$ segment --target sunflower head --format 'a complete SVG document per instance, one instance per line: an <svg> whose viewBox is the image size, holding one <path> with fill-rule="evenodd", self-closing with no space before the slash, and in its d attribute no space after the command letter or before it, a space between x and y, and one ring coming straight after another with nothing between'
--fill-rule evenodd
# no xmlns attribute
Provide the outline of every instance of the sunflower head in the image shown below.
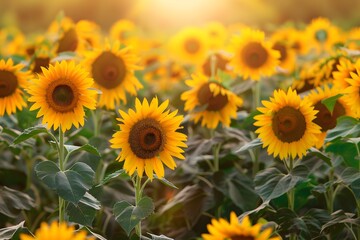
<svg viewBox="0 0 360 240"><path fill-rule="evenodd" d="M99 26L94 22L86 20L80 20L80 21L76 23L75 28L76 32L79 37L79 39L80 43L78 49L77 47L77 51L81 52L90 49L100 48L102 43L101 34L101 30Z"/></svg>
<svg viewBox="0 0 360 240"><path fill-rule="evenodd" d="M209 45L210 49L217 50L218 50L224 47L225 42L227 38L227 30L222 23L218 22L210 22L205 25L205 28L204 28L209 40Z"/></svg>
<svg viewBox="0 0 360 240"><path fill-rule="evenodd" d="M280 54L279 51L272 49L271 43L265 41L265 36L264 32L247 28L242 31L240 36L236 36L232 38L230 47L233 54L233 58L231 59L230 64L234 69L235 72L243 76L245 79L250 78L253 80L258 80L262 76L269 76L275 73L276 67L279 63Z"/></svg>
<svg viewBox="0 0 360 240"><path fill-rule="evenodd" d="M142 88L142 85L136 77L134 71L141 69L137 64L138 62L138 57L132 53L130 48L120 48L120 42L116 41L111 44L107 44L104 48L86 52L83 64L84 64L94 80L94 87L98 89L102 92L98 104L99 107L105 107L108 109L115 109L116 105L120 104L120 100L126 103L126 93L130 93L132 95L136 95L138 90Z"/></svg>
<svg viewBox="0 0 360 240"><path fill-rule="evenodd" d="M231 71L229 71L228 65L229 61L229 57L224 54L220 53L221 52L216 52L216 53L209 55L207 59L205 61L201 66L199 70L201 73L208 77L211 77L212 75L212 71L214 71L214 75L216 76L216 74L217 70L221 70L222 72L226 72L231 73ZM212 69L213 67L214 69L214 70Z"/></svg>
<svg viewBox="0 0 360 240"><path fill-rule="evenodd" d="M5 112L9 115L15 113L17 109L20 110L27 105L23 98L23 91L22 89L26 87L28 79L31 77L30 73L22 71L23 65L19 64L15 65L14 64L11 58L6 61L3 59L0 60L0 116L4 116Z"/></svg>
<svg viewBox="0 0 360 240"><path fill-rule="evenodd" d="M168 100L159 105L157 98L153 98L150 104L145 98L142 103L137 98L135 104L135 111L131 109L126 113L120 110L119 112L122 118L119 118L120 124L120 131L116 132L110 141L111 147L116 149L120 148L121 151L117 159L119 161L124 161L124 169L129 175L133 175L136 171L138 176L142 177L144 171L149 178L153 179L154 171L158 178L164 178L164 164L172 170L176 167L174 157L184 160L183 151L180 147L187 147L185 143L187 136L177 131L180 127L183 116L176 116L177 110L170 113L167 109L169 101Z"/></svg>
<svg viewBox="0 0 360 240"><path fill-rule="evenodd" d="M314 119L314 123L320 126L322 132L318 136L318 140L315 147L320 148L323 146L327 131L334 128L337 122L337 118L344 115L353 116L350 106L346 103L342 97L338 98L331 113L328 109L322 102L322 100L332 97L340 93L340 90L335 88L330 88L325 84L323 88L319 87L312 91L310 93L306 98L314 107L314 110L318 111L316 115L316 119Z"/></svg>
<svg viewBox="0 0 360 240"><path fill-rule="evenodd" d="M193 64L197 65L203 62L207 55L208 47L208 43L206 34L203 29L195 28L186 28L176 34L170 41L169 50L174 53L174 54L179 60L189 64Z"/></svg>
<svg viewBox="0 0 360 240"><path fill-rule="evenodd" d="M85 236L87 235L86 231L76 231L75 233L75 229L74 226L69 226L65 223L52 222L50 225L44 222L43 222L40 227L40 228L36 230L35 235L34 237L26 234L20 234L20 240L75 240L73 239L80 240L95 240L95 238L93 237L89 237Z"/></svg>
<svg viewBox="0 0 360 240"><path fill-rule="evenodd" d="M349 84L346 80L346 79L351 77L350 74L351 72L356 73L356 66L360 66L360 62L358 59L354 64L350 59L346 58L344 58L339 60L339 62L336 66L336 70L334 70L332 74L333 76L334 82L333 80L334 88L337 89L343 89L348 88Z"/></svg>
<svg viewBox="0 0 360 240"><path fill-rule="evenodd" d="M232 118L236 117L237 108L241 106L243 102L243 100L235 94L224 87L220 81L210 81L209 78L203 75L197 75L193 74L191 79L186 81L186 84L191 87L191 89L182 93L181 98L185 103L185 111L190 111L190 116L197 124L201 119L201 125L213 129L217 127L220 122L225 126L229 126Z"/></svg>
<svg viewBox="0 0 360 240"><path fill-rule="evenodd" d="M32 80L32 84L28 87L28 91L31 96L27 100L34 103L29 110L34 110L39 109L37 117L43 116L42 124L47 124L48 128L53 127L55 131L60 125L63 132L70 129L73 125L77 128L84 125L84 115L85 117L84 107L91 109L95 109L97 91L89 89L93 86L93 78L89 78L87 72L73 62L61 61L63 62L58 62L54 65L50 64L48 69L42 68L42 74L39 74L37 78Z"/></svg>
<svg viewBox="0 0 360 240"><path fill-rule="evenodd" d="M290 88L287 92L280 90L275 90L273 95L270 99L270 101L262 101L264 107L259 107L258 110L262 113L254 117L255 121L254 125L259 127L256 131L263 143L263 147L267 147L267 151L275 157L279 156L282 160L290 157L294 158L298 156L300 158L306 154L307 149L315 145L317 138L317 136L320 132L320 127L313 122L317 113L307 100L301 100L299 95Z"/></svg>
<svg viewBox="0 0 360 240"><path fill-rule="evenodd" d="M360 118L360 69L357 65L356 68L356 72L350 72L350 78L345 79L348 82L349 86L345 89L343 91L345 94L343 98L346 103L351 106L351 110L357 118Z"/></svg>
<svg viewBox="0 0 360 240"><path fill-rule="evenodd" d="M248 216L244 217L240 223L235 213L236 212L231 212L230 217L230 222L225 219L221 218L219 220L215 219L211 219L211 224L208 224L207 227L209 233L202 234L202 238L205 240L261 240L280 240L280 237L270 237L272 233L272 229L268 228L264 230L261 230L263 226L259 223L252 225Z"/></svg>

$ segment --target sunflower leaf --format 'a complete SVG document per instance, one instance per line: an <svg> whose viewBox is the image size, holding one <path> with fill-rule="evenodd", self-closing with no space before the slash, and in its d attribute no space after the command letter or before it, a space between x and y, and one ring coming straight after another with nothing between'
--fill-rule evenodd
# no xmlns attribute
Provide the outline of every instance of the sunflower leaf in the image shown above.
<svg viewBox="0 0 360 240"><path fill-rule="evenodd" d="M308 154L309 156L313 156L313 155L319 158L329 165L330 166L332 166L331 158L329 157L324 153L315 148L314 149L313 147L309 149L309 153Z"/></svg>
<svg viewBox="0 0 360 240"><path fill-rule="evenodd" d="M129 203L125 201L120 201L115 204L113 208L113 212L116 220L127 234L129 236L131 232L140 221L141 220L147 217L154 212L154 205L152 199L148 197L143 197L139 202L137 206L134 206Z"/></svg>
<svg viewBox="0 0 360 240"><path fill-rule="evenodd" d="M50 161L39 162L35 167L35 170L37 177L41 180L50 188L54 190L56 189L56 185L55 180L56 175L60 170L59 168L54 162Z"/></svg>
<svg viewBox="0 0 360 240"><path fill-rule="evenodd" d="M258 138L255 139L247 143L241 147L237 150L235 151L236 153L245 152L243 151L254 149L260 147L262 144L261 140Z"/></svg>
<svg viewBox="0 0 360 240"><path fill-rule="evenodd" d="M151 236L151 240L173 240L173 238L170 238L164 235L156 235L149 233L147 233Z"/></svg>
<svg viewBox="0 0 360 240"><path fill-rule="evenodd" d="M4 240L17 239L18 239L18 236L16 236L20 233L25 233L30 235L30 234L32 235L29 230L25 227L24 226L25 221L23 221L18 224L13 226L12 226L0 229L0 239Z"/></svg>
<svg viewBox="0 0 360 240"><path fill-rule="evenodd" d="M68 153L68 155L81 151L85 151L100 157L101 155L97 149L93 146L89 144L85 144L81 146L69 145L64 145Z"/></svg>
<svg viewBox="0 0 360 240"><path fill-rule="evenodd" d="M358 137L360 133L360 121L354 118L347 116L342 116L337 119L337 123L336 127L332 129L327 132L327 136L325 140L325 142L329 142L339 138L345 138Z"/></svg>
<svg viewBox="0 0 360 240"><path fill-rule="evenodd" d="M71 222L74 222L83 225L88 226L92 226L92 223L95 218L96 212L96 210L94 208L90 207L89 206L82 203L77 204L69 203L68 207L67 208L67 213Z"/></svg>
<svg viewBox="0 0 360 240"><path fill-rule="evenodd" d="M13 144L18 144L24 141L41 133L49 133L47 129L45 127L41 126L34 126L36 127L31 127L27 129L26 129L18 136L14 139Z"/></svg>
<svg viewBox="0 0 360 240"><path fill-rule="evenodd" d="M4 186L0 188L0 213L12 218L16 218L21 211L22 210L29 210L33 207L35 206L34 200L29 196L26 194L21 192Z"/></svg>
<svg viewBox="0 0 360 240"><path fill-rule="evenodd" d="M332 113L334 109L336 103L339 98L343 96L343 94L338 94L336 95L322 100L321 103L325 105L328 110Z"/></svg>
<svg viewBox="0 0 360 240"><path fill-rule="evenodd" d="M156 174L154 174L154 178L159 180L159 181L167 186L172 187L170 188L178 189L178 187L177 187L172 183L166 179L164 178L158 178Z"/></svg>
<svg viewBox="0 0 360 240"><path fill-rule="evenodd" d="M104 177L104 179L96 186L101 186L107 184L111 180L120 176L127 176L127 175L124 169L119 169L121 170L118 170Z"/></svg>

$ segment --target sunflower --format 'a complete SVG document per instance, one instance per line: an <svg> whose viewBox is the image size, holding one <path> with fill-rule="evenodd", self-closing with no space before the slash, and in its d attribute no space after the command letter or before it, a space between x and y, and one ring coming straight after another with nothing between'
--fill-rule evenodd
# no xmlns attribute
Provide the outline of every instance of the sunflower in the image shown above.
<svg viewBox="0 0 360 240"><path fill-rule="evenodd" d="M112 44L107 44L104 49L99 49L86 52L85 55L84 63L94 80L94 87L98 89L102 92L98 104L99 107L105 107L108 109L115 109L115 105L118 105L122 100L126 105L126 91L132 95L137 95L137 91L143 87L135 75L134 70L142 69L137 65L138 57L132 53L130 48L127 47L120 49L120 42L116 41Z"/></svg>
<svg viewBox="0 0 360 240"><path fill-rule="evenodd" d="M187 136L181 133L177 132L183 119L183 116L176 116L177 110L170 113L170 110L165 111L169 104L168 100L158 106L158 98L153 98L150 104L145 98L142 103L136 97L135 106L135 111L131 109L126 113L120 110L119 111L122 118L117 119L121 122L119 131L115 133L110 141L111 147L116 149L120 148L121 152L117 158L118 161L125 161L123 167L128 174L132 176L136 170L139 177L142 177L144 171L152 181L154 171L158 178L164 178L164 164L173 170L176 166L173 156L184 160L183 151L180 147L188 147L185 143Z"/></svg>
<svg viewBox="0 0 360 240"><path fill-rule="evenodd" d="M315 48L318 54L319 53L326 51L330 51L334 46L337 43L341 40L340 36L340 30L330 22L327 18L319 17L314 19L313 19L310 24L306 27L306 35L308 39L310 45L312 44Z"/></svg>
<svg viewBox="0 0 360 240"><path fill-rule="evenodd" d="M340 90L335 88L330 88L325 84L323 88L319 87L314 90L313 89L307 97L306 95L306 99L314 106L314 110L318 111L316 115L316 119L313 120L313 122L321 127L321 133L317 134L318 140L315 147L320 148L323 146L327 131L334 128L337 122L337 118L344 115L351 116L353 115L350 106L345 102L343 97L340 97L335 103L333 111L331 113L328 109L322 102L322 100L332 97L340 93Z"/></svg>
<svg viewBox="0 0 360 240"><path fill-rule="evenodd" d="M28 100L35 103L31 106L30 110L40 109L37 115L37 118L43 116L42 124L47 124L48 128L53 127L55 131L60 125L63 132L70 129L73 125L77 128L84 125L84 115L85 117L84 107L91 109L95 109L97 91L89 89L93 84L93 80L89 78L87 72L73 62L61 61L63 62L58 62L54 65L50 64L48 69L42 68L42 74L39 74L37 78L33 80L28 89L29 94L31 95Z"/></svg>
<svg viewBox="0 0 360 240"><path fill-rule="evenodd" d="M181 61L188 64L196 64L194 65L200 64L204 61L207 55L209 42L208 42L206 33L202 29L193 27L184 29L176 34L170 41L169 50L174 53L175 56Z"/></svg>
<svg viewBox="0 0 360 240"><path fill-rule="evenodd" d="M184 111L190 111L190 118L194 120L196 124L201 119L201 125L213 129L217 127L220 121L225 126L229 126L232 118L236 118L237 108L243 104L243 100L235 94L224 87L220 81L209 81L209 78L203 75L197 75L193 74L191 79L186 81L186 84L193 88L181 94L181 100L185 101Z"/></svg>
<svg viewBox="0 0 360 240"><path fill-rule="evenodd" d="M137 30L135 23L129 20L125 19L122 19L117 21L110 27L110 31L109 34L111 39L119 41L121 44L130 45L129 43L133 41L135 38Z"/></svg>
<svg viewBox="0 0 360 240"><path fill-rule="evenodd" d="M9 27L5 28L1 28L0 31L0 55L3 56L19 55L24 56L26 55L26 50L24 46L25 41L25 37L23 33L16 27Z"/></svg>
<svg viewBox="0 0 360 240"><path fill-rule="evenodd" d="M293 82L292 84L292 88L293 88L299 93L305 92L314 88L315 88L315 80L318 72L320 68L320 63L318 62L307 62L301 67L300 72Z"/></svg>
<svg viewBox="0 0 360 240"><path fill-rule="evenodd" d="M20 234L20 240L95 240L95 238L93 237L88 237L87 239L87 235L86 231L76 231L75 233L75 229L74 226L69 226L68 227L66 223L60 223L53 221L50 226L47 223L43 222L40 227L41 228L37 229L34 237L24 234Z"/></svg>
<svg viewBox="0 0 360 240"><path fill-rule="evenodd" d="M210 22L205 25L204 29L208 37L209 45L210 49L214 50L218 50L224 47L225 42L227 38L227 29L219 22Z"/></svg>
<svg viewBox="0 0 360 240"><path fill-rule="evenodd" d="M236 212L231 212L230 217L230 223L226 219L220 218L219 220L213 219L211 220L211 224L208 224L207 227L209 233L201 235L204 240L238 240L242 239L251 240L280 240L280 237L270 237L272 233L272 229L268 228L264 230L260 230L263 226L259 223L252 225L250 221L248 216L245 216L240 223L235 213Z"/></svg>
<svg viewBox="0 0 360 240"><path fill-rule="evenodd" d="M355 27L350 30L348 34L348 41L346 43L346 47L349 49L356 50L360 50L360 42L359 44L360 36L360 27Z"/></svg>
<svg viewBox="0 0 360 240"><path fill-rule="evenodd" d="M258 80L262 76L269 76L275 73L276 67L279 63L280 54L279 51L273 50L270 42L265 42L265 36L264 32L248 28L243 30L240 36L236 36L231 39L231 51L234 55L229 64L234 67L234 71L239 74L243 76L245 79L250 78L253 80Z"/></svg>
<svg viewBox="0 0 360 240"><path fill-rule="evenodd" d="M79 48L77 50L80 52L89 49L100 48L102 44L101 34L101 30L99 26L94 22L86 20L81 20L75 24L75 29L79 37L79 41L81 41L81 44L79 44Z"/></svg>
<svg viewBox="0 0 360 240"><path fill-rule="evenodd" d="M150 82L152 87L153 87L156 92L172 90L176 89L176 85L186 78L188 75L184 67L176 62L174 61L167 61L169 62L164 62L157 70L157 75L155 79L154 79Z"/></svg>
<svg viewBox="0 0 360 240"><path fill-rule="evenodd" d="M212 67L214 67L214 75L216 76L217 69L218 70L231 74L231 72L228 65L229 61L230 58L224 54L220 52L215 52L215 53L208 56L204 63L200 66L199 71L206 76L211 77L212 75Z"/></svg>
<svg viewBox="0 0 360 240"><path fill-rule="evenodd" d="M350 78L350 72L352 72L356 73L356 69L355 65L360 66L360 61L358 60L355 64L349 59L345 58L339 60L339 64L337 66L337 70L333 71L333 76L334 82L333 80L334 88L340 89L344 89L348 87L350 85L349 84L346 80L346 78Z"/></svg>
<svg viewBox="0 0 360 240"><path fill-rule="evenodd" d="M280 59L279 57L280 62L279 66L289 72L293 71L295 67L296 57L296 53L293 47L294 42L290 42L289 36L291 32L291 30L285 29L281 29L272 34L271 39L271 40L273 44L272 48L280 52Z"/></svg>
<svg viewBox="0 0 360 240"><path fill-rule="evenodd" d="M356 67L356 73L352 72L349 73L351 77L346 79L346 80L349 84L349 86L344 90L343 90L345 94L344 97L344 101L351 106L351 110L357 118L360 118L360 69Z"/></svg>
<svg viewBox="0 0 360 240"><path fill-rule="evenodd" d="M34 74L43 72L42 71L42 68L48 68L49 65L53 57L55 57L56 54L52 50L48 49L48 47L44 45L42 46L40 46L39 49L35 49L30 67L30 69Z"/></svg>
<svg viewBox="0 0 360 240"><path fill-rule="evenodd" d="M263 148L267 147L268 154L273 154L276 158L279 154L280 159L285 159L291 156L293 158L299 156L300 158L306 154L307 149L315 145L317 140L317 136L320 132L320 127L313 122L317 113L308 101L301 100L299 95L297 95L296 91L289 88L287 93L282 90L274 90L274 97L270 97L270 101L261 101L265 107L259 107L258 110L262 113L253 118L257 121L253 124L259 128L256 131L263 143Z"/></svg>
<svg viewBox="0 0 360 240"><path fill-rule="evenodd" d="M26 87L27 81L30 77L30 74L27 72L22 72L23 65L19 64L15 65L14 64L11 58L6 61L3 59L0 60L0 116L4 116L5 112L9 115L16 112L17 109L22 110L22 108L28 106L23 98L23 93L22 88Z"/></svg>
<svg viewBox="0 0 360 240"><path fill-rule="evenodd" d="M290 44L292 49L299 55L303 55L307 54L309 50L309 46L307 40L306 34L302 31L297 29L290 28L287 33L288 37L289 44Z"/></svg>

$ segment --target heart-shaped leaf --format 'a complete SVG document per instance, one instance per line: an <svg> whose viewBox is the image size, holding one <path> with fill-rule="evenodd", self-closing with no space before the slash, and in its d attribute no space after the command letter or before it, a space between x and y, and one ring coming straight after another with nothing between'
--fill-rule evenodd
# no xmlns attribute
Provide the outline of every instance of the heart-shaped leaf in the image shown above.
<svg viewBox="0 0 360 240"><path fill-rule="evenodd" d="M36 174L40 180L42 180L48 187L52 189L56 189L56 185L55 180L56 175L60 170L59 168L54 162L50 161L44 161L39 163L35 166L35 170Z"/></svg>

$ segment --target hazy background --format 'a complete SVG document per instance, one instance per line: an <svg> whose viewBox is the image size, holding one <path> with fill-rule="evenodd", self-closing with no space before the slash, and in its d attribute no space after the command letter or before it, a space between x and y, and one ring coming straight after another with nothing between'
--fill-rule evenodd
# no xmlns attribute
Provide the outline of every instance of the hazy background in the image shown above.
<svg viewBox="0 0 360 240"><path fill-rule="evenodd" d="M207 21L216 20L227 24L238 22L260 27L285 23L291 21L299 21L307 24L312 18L319 16L328 17L336 24L346 29L360 25L360 1L356 0L234 0L100 0L63 0L59 1L51 0L0 0L0 26L11 25L15 24L25 33L31 32L44 31L59 12L63 10L65 14L75 20L85 19L94 21L100 25L106 32L115 21L121 18L129 18L145 29L177 29L184 26L203 23Z"/></svg>

